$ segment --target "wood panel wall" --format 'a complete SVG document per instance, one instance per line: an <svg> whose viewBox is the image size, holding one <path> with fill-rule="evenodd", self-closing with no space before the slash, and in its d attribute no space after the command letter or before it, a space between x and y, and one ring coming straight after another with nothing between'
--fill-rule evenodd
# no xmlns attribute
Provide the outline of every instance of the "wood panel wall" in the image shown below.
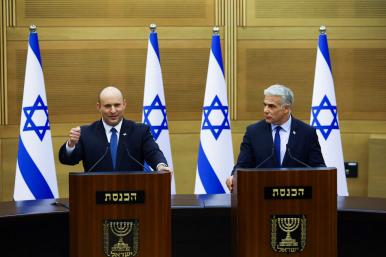
<svg viewBox="0 0 386 257"><path fill-rule="evenodd" d="M330 1L322 0L196 0L190 1L166 0L5 0L1 4L0 35L1 57L0 102L0 200L8 200L12 198L25 64L29 24L37 24L41 51L55 152L64 141L69 128L75 125L88 123L98 118L95 107L97 91L107 85L116 85L123 90L128 101L126 117L139 121L141 117L147 44L150 23L157 24L172 147L178 193L193 193L202 106L204 94L212 27L220 25L232 125L234 152L237 157L245 126L262 117L262 90L273 83L286 84L294 90L295 96L294 116L309 121L319 25L327 27L345 159L359 162L359 178L348 179L350 195L366 196L368 192L369 136L386 135L386 71L386 2L382 0L365 1L359 0ZM56 163L61 198L68 195L68 171L81 170Z"/></svg>

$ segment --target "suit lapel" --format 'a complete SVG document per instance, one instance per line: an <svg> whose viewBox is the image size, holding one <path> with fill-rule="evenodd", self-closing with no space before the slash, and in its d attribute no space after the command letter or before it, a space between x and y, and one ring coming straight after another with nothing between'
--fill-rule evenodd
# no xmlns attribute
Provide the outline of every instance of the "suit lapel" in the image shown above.
<svg viewBox="0 0 386 257"><path fill-rule="evenodd" d="M271 124L264 121L265 123L265 128L262 136L262 140L264 140L264 141L262 145L265 146L266 146L264 150L265 156L269 156L272 155L272 152L274 148L274 143L272 133L272 128ZM269 161L269 163L273 163L276 168L278 165L275 155Z"/></svg>
<svg viewBox="0 0 386 257"><path fill-rule="evenodd" d="M106 134L105 128L104 128L102 120L100 120L97 126L97 134L98 132L97 138L98 138L102 139L103 143L104 150L106 148L108 144L108 140ZM108 162L110 171L111 170L113 170L112 159L110 149L109 150L108 157L109 162Z"/></svg>
<svg viewBox="0 0 386 257"><path fill-rule="evenodd" d="M266 133L263 138L268 140L263 144L267 146L267 148L266 150L270 153L273 147L274 142L273 141L272 132L272 128L271 124L266 122L266 124L265 128L264 133Z"/></svg>
<svg viewBox="0 0 386 257"><path fill-rule="evenodd" d="M100 120L97 126L97 130L98 136L97 138L99 138L103 139L104 147L107 146L108 142L104 126L103 127L103 122Z"/></svg>
<svg viewBox="0 0 386 257"><path fill-rule="evenodd" d="M120 166L121 161L125 158L127 158L126 148L128 147L128 143L131 129L132 129L132 127L127 120L123 119L119 137L118 147L117 152L117 159L116 168L118 169Z"/></svg>
<svg viewBox="0 0 386 257"><path fill-rule="evenodd" d="M296 140L297 134L297 121L292 115L291 127L288 142L287 144L289 149L293 149L295 147L293 147L297 139ZM286 148L285 155L283 161L283 166L288 163L290 157L289 156L288 151Z"/></svg>

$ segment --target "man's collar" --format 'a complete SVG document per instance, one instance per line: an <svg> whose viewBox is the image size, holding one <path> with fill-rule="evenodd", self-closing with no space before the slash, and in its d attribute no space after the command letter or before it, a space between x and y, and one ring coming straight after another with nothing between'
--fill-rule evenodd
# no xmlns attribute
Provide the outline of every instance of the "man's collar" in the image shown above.
<svg viewBox="0 0 386 257"><path fill-rule="evenodd" d="M110 132L110 131L113 126L109 125L102 119L103 126L106 132ZM117 131L119 135L122 126L123 120L123 118L118 124L113 127L117 130Z"/></svg>
<svg viewBox="0 0 386 257"><path fill-rule="evenodd" d="M280 126L285 132L289 132L291 128L292 116L293 115L290 115L288 120L284 123L280 125L271 124L271 127L272 131L276 129L276 127Z"/></svg>

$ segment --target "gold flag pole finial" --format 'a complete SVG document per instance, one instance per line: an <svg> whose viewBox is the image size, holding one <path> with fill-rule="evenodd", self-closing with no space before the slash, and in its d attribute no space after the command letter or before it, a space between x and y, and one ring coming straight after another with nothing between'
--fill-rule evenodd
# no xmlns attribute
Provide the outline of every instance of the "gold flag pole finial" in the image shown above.
<svg viewBox="0 0 386 257"><path fill-rule="evenodd" d="M323 26L320 26L319 30L320 34L326 34L326 27L322 25Z"/></svg>
<svg viewBox="0 0 386 257"><path fill-rule="evenodd" d="M218 35L219 35L220 30L219 27L215 26L214 28L213 26L213 34Z"/></svg>
<svg viewBox="0 0 386 257"><path fill-rule="evenodd" d="M30 32L36 32L37 28L38 27L34 24L31 24L29 27Z"/></svg>
<svg viewBox="0 0 386 257"><path fill-rule="evenodd" d="M151 23L149 27L151 31L153 33L156 31L157 25L153 23L152 24Z"/></svg>

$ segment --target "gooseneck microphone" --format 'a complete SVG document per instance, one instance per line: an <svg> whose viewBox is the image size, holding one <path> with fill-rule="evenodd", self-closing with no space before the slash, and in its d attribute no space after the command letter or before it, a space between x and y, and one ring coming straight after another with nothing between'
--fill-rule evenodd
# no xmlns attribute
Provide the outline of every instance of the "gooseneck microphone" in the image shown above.
<svg viewBox="0 0 386 257"><path fill-rule="evenodd" d="M87 172L89 172L93 171L94 168L105 158L108 153L109 148L110 144L108 142L105 150L105 151L101 157L89 168Z"/></svg>
<svg viewBox="0 0 386 257"><path fill-rule="evenodd" d="M294 160L300 164L301 164L305 167L310 167L311 169L311 166L307 164L293 156L292 155L289 147L288 144L286 145L287 151L288 153L290 158Z"/></svg>
<svg viewBox="0 0 386 257"><path fill-rule="evenodd" d="M123 139L123 144L128 157L137 164L142 167L145 172L151 172L151 170L150 170L135 158L130 154L130 151L129 151L125 141ZM123 136L125 136L124 133Z"/></svg>
<svg viewBox="0 0 386 257"><path fill-rule="evenodd" d="M273 157L275 154L275 149L273 144L271 154L265 159L261 162L260 161L260 165L259 163L255 168L259 168L260 167Z"/></svg>

